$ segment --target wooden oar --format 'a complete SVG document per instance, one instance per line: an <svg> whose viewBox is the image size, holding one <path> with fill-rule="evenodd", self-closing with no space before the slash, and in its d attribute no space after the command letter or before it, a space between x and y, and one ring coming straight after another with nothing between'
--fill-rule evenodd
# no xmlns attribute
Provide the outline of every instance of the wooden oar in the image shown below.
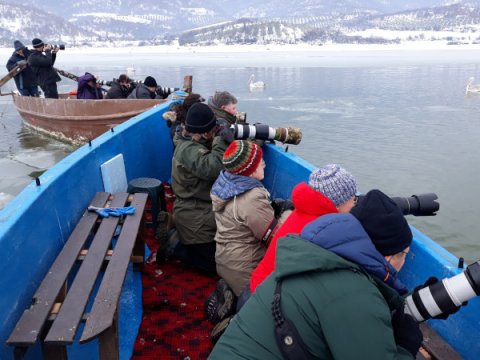
<svg viewBox="0 0 480 360"><path fill-rule="evenodd" d="M27 67L27 63L25 62L26 63L18 64L13 68L13 69L9 71L7 75L6 75L0 79L0 87L2 86L22 71Z"/></svg>

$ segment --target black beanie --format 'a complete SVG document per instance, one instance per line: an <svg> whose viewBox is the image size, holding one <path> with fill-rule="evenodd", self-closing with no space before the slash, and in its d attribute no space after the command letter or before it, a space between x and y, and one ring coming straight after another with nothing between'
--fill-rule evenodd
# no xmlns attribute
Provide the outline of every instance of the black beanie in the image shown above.
<svg viewBox="0 0 480 360"><path fill-rule="evenodd" d="M19 40L15 40L14 43L14 49L15 51L19 51L25 49L25 45L20 41Z"/></svg>
<svg viewBox="0 0 480 360"><path fill-rule="evenodd" d="M412 241L412 234L407 222L398 206L386 195L378 190L371 190L366 195L351 211L351 214L355 216L360 222L378 251L384 256L393 255L402 251L408 247Z"/></svg>
<svg viewBox="0 0 480 360"><path fill-rule="evenodd" d="M210 131L216 124L216 119L215 115L208 105L201 103L194 103L189 109L186 116L185 126L187 131L191 133L204 133Z"/></svg>
<svg viewBox="0 0 480 360"><path fill-rule="evenodd" d="M39 48L43 46L44 44L42 40L38 38L34 38L32 41L32 46L35 48Z"/></svg>
<svg viewBox="0 0 480 360"><path fill-rule="evenodd" d="M148 87L157 87L157 83L155 79L153 77L149 76L147 76L144 81L144 85Z"/></svg>

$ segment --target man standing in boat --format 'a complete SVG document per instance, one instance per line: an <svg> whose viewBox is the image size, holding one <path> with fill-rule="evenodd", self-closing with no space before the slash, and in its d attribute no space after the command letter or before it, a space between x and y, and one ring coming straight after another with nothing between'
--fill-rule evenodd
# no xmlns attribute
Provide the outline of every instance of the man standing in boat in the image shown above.
<svg viewBox="0 0 480 360"><path fill-rule="evenodd" d="M44 44L42 40L38 38L34 38L32 41L32 45L35 51L34 50L28 59L28 64L31 68L36 76L36 81L44 93L46 98L58 98L57 82L62 80L53 66L55 62L57 53L59 48L54 48L49 44Z"/></svg>
<svg viewBox="0 0 480 360"><path fill-rule="evenodd" d="M19 92L22 96L39 96L39 91L38 89L36 77L31 68L28 66L17 74L14 78L17 88ZM8 61L6 65L8 71L12 70L16 66L23 63L27 63L28 58L32 52L19 40L14 40L14 51L12 55Z"/></svg>

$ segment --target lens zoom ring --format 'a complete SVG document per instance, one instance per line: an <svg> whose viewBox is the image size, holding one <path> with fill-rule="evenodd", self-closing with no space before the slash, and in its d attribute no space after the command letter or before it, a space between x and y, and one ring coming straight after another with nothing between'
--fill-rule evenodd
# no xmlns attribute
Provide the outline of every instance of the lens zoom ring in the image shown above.
<svg viewBox="0 0 480 360"><path fill-rule="evenodd" d="M442 282L439 282L429 287L431 288L430 289L431 293L438 307L441 309L442 313L445 313L452 309L456 307L455 303L452 300L450 296Z"/></svg>
<svg viewBox="0 0 480 360"><path fill-rule="evenodd" d="M430 319L431 317L424 305L422 299L420 298L419 291L414 291L412 294L412 299L418 311L425 320Z"/></svg>

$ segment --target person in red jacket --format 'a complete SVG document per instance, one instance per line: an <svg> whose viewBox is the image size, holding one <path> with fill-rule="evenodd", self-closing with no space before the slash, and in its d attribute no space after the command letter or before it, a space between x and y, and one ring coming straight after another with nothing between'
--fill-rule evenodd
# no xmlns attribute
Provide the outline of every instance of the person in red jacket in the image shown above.
<svg viewBox="0 0 480 360"><path fill-rule="evenodd" d="M268 248L264 257L253 272L250 281L250 291L253 293L258 285L275 270L275 260L277 240L288 234L300 234L304 226L323 215L333 213L346 213L350 211L355 204L357 185L356 181L350 173L340 166L336 164L330 164L314 171L310 174L308 184L303 182L295 186L292 192L292 201L295 208L283 224L277 231Z"/></svg>

